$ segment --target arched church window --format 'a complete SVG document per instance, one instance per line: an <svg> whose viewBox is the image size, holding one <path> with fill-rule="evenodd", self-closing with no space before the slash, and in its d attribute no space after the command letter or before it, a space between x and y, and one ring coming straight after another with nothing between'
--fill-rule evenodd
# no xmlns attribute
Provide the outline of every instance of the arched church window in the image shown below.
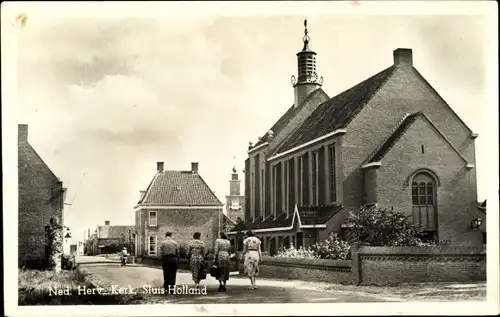
<svg viewBox="0 0 500 317"><path fill-rule="evenodd" d="M436 181L427 173L423 172L415 175L412 182L411 192L412 198L412 215L414 223L422 226L429 240L434 240L436 239L438 223L437 223L436 186Z"/></svg>

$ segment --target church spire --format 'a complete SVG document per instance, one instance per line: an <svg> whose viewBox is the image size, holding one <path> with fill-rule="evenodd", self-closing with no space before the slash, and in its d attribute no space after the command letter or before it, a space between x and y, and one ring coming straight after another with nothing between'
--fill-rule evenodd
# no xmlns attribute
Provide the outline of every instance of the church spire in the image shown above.
<svg viewBox="0 0 500 317"><path fill-rule="evenodd" d="M318 77L316 70L316 53L309 48L310 38L307 26L307 18L304 21L304 34L302 38L303 44L303 50L297 53L298 65L298 76L293 75L291 80L295 91L295 99L294 106L297 107L304 101L311 92L321 87L323 81L323 77Z"/></svg>

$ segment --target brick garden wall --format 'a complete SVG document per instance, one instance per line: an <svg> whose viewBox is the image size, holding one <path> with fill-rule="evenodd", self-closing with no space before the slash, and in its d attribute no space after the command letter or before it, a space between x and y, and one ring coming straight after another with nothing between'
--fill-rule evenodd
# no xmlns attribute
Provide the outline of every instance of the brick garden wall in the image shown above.
<svg viewBox="0 0 500 317"><path fill-rule="evenodd" d="M300 259L268 257L264 255L262 264L260 265L259 278L285 279L300 280L317 282L318 281L334 283L348 284L352 284L351 261L341 260ZM240 262L240 274L243 275L243 262Z"/></svg>
<svg viewBox="0 0 500 317"><path fill-rule="evenodd" d="M292 279L317 282L326 282L342 284L353 284L394 285L404 283L431 282L453 282L486 281L486 253L484 247L468 246L401 247L363 247L358 248L354 247L351 254L351 260L328 260L277 258L264 256L260 269L259 278ZM243 275L243 261L240 261L239 269L240 275Z"/></svg>
<svg viewBox="0 0 500 317"><path fill-rule="evenodd" d="M434 246L432 247L362 247L358 250L353 252L353 266L357 265L358 269L353 267L354 279L361 284L392 284L422 282L445 282L486 281L486 253L484 247L466 246Z"/></svg>

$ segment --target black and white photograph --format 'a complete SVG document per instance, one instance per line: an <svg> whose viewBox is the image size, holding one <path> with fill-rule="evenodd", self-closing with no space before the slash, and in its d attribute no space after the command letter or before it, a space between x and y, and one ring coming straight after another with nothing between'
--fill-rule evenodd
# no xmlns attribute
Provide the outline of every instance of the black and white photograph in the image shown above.
<svg viewBox="0 0 500 317"><path fill-rule="evenodd" d="M309 315L402 314L499 314L498 61L498 4L494 1L388 1L60 2L19 2L2 2L2 138L4 246L4 302L7 316Z"/></svg>

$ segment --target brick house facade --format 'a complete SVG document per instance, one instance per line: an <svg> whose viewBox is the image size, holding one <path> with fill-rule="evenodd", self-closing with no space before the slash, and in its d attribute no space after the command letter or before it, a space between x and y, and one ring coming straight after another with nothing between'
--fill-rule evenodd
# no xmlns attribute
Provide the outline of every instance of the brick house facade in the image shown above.
<svg viewBox="0 0 500 317"><path fill-rule="evenodd" d="M233 167L231 177L230 184L230 188L229 195L226 195L226 214L235 225L238 219L244 220L245 200L245 196L241 194L241 180L237 177L239 176L235 167Z"/></svg>
<svg viewBox="0 0 500 317"><path fill-rule="evenodd" d="M133 250L130 250L134 247L135 235L135 225L111 225L109 221L105 221L104 225L97 226L95 233L91 236L90 236L86 242L88 255L94 255L118 252L117 248L127 247L128 253L133 253Z"/></svg>
<svg viewBox="0 0 500 317"><path fill-rule="evenodd" d="M223 212L223 205L198 173L198 163L192 163L191 171L180 171L164 170L163 162L158 162L156 174L147 189L140 192L141 197L135 208L136 257L158 256L160 243L165 237L166 232L172 232L172 238L178 242L183 250L195 232L200 232L207 249L211 250L219 232L227 219Z"/></svg>
<svg viewBox="0 0 500 317"><path fill-rule="evenodd" d="M322 82L316 75L315 53L309 49L309 39L306 28L303 50L297 54L299 64L298 79L293 81L296 102L256 144L249 146L245 169L245 194L248 204L245 210L246 224L234 227L232 234L251 228L262 239L264 248L271 253L293 241L296 246L309 245L322 240L331 232L340 232L347 214L363 205L377 204L380 208L393 208L402 211L425 228L429 239L437 241L446 240L455 245L477 245L482 243L482 233L471 229L471 220L484 215L477 207L477 199L474 140L476 136L414 67L411 49L397 49L393 52L394 64L333 98L329 98L320 87ZM310 88L300 90L301 85Z"/></svg>
<svg viewBox="0 0 500 317"><path fill-rule="evenodd" d="M52 217L57 217L61 225L64 225L63 212L66 189L63 188L63 184L38 154L28 141L28 125L18 124L18 131L18 241L18 262L19 266L30 265L35 265L46 259L45 249L46 245L45 231Z"/></svg>

